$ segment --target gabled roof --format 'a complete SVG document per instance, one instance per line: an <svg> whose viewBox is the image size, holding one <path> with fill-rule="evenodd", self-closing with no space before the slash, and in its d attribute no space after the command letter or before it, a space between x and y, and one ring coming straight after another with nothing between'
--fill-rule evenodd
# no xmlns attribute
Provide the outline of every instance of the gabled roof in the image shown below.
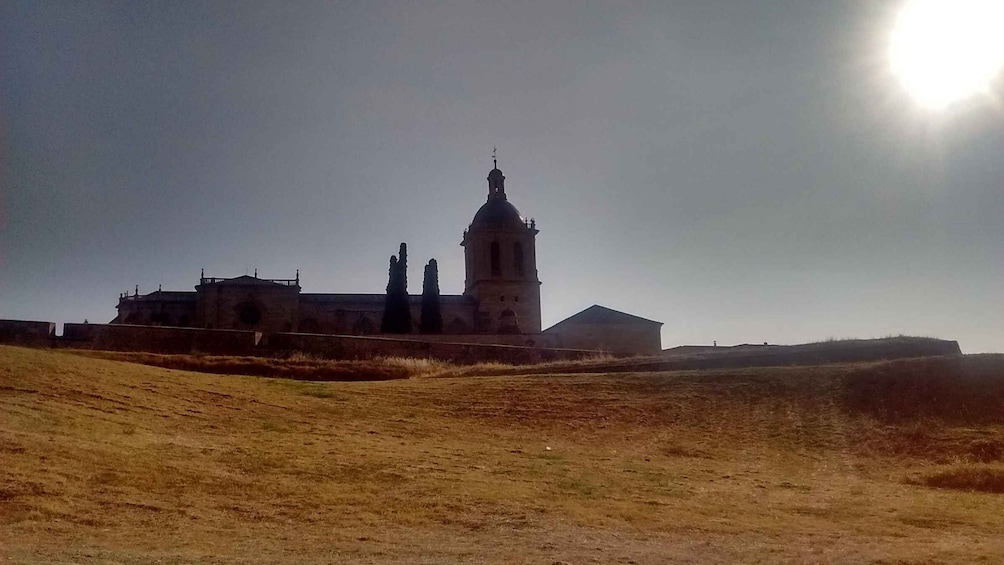
<svg viewBox="0 0 1004 565"><path fill-rule="evenodd" d="M655 324L660 326L664 323L647 319L597 305L593 305L588 308L561 321L544 331L546 332L554 329L562 325L573 324Z"/></svg>

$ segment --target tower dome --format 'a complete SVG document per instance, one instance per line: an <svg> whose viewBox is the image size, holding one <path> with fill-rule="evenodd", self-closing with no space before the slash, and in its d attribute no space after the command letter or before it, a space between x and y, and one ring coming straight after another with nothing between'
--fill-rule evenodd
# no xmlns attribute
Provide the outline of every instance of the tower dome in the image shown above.
<svg viewBox="0 0 1004 565"><path fill-rule="evenodd" d="M506 229L525 228L525 222L514 205L508 202L504 187L505 175L498 169L496 160L495 167L490 172L487 178L488 182L488 198L486 203L477 211L471 224L471 228L491 228Z"/></svg>
<svg viewBox="0 0 1004 565"><path fill-rule="evenodd" d="M525 228L525 223L516 207L503 198L491 198L478 210L471 223L471 228L500 228L504 229L517 228Z"/></svg>

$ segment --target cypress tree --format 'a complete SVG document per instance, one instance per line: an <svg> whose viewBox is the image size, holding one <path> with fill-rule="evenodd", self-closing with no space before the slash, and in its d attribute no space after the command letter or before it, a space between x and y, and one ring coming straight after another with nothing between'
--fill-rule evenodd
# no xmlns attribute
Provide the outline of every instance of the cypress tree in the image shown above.
<svg viewBox="0 0 1004 565"><path fill-rule="evenodd" d="M438 281L438 266L435 259L431 259L425 267L424 274L421 308L420 331L425 334L442 334L442 321L439 286Z"/></svg>
<svg viewBox="0 0 1004 565"><path fill-rule="evenodd" d="M388 285L384 311L381 323L381 333L411 333L411 315L407 287L407 257L406 244L402 243L400 248L399 257L391 256L390 261Z"/></svg>
<svg viewBox="0 0 1004 565"><path fill-rule="evenodd" d="M402 242L399 249L399 256L398 267L399 271L398 290L398 315L399 331L396 333L411 333L412 329L412 319L408 292L407 273L407 248L406 243Z"/></svg>
<svg viewBox="0 0 1004 565"><path fill-rule="evenodd" d="M402 242L400 245L398 257L399 281L398 280L399 290L407 298L407 249L406 244ZM410 323L410 313L407 317Z"/></svg>
<svg viewBox="0 0 1004 565"><path fill-rule="evenodd" d="M395 292L397 273L397 257L392 255L390 258L389 275L385 298L385 305L382 317L380 329L381 333L393 333L394 323L394 301L393 297Z"/></svg>

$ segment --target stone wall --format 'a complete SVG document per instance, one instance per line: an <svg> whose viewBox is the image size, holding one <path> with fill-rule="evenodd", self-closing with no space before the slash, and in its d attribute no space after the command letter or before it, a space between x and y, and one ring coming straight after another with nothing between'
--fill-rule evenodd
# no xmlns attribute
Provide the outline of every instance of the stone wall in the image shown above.
<svg viewBox="0 0 1004 565"><path fill-rule="evenodd" d="M344 359L365 359L380 356L430 358L462 363L499 362L514 364L526 364L562 360L572 360L592 356L594 351L487 344L464 343L440 341L422 341L381 337L347 336L281 333L269 336L268 349L277 353L298 351L322 357Z"/></svg>
<svg viewBox="0 0 1004 565"><path fill-rule="evenodd" d="M300 294L298 306L299 322L295 331L302 333L310 333L367 335L379 333L384 305L384 295L372 294Z"/></svg>
<svg viewBox="0 0 1004 565"><path fill-rule="evenodd" d="M55 324L51 322L15 320L0 320L0 343L24 345L49 345L55 333Z"/></svg>
<svg viewBox="0 0 1004 565"><path fill-rule="evenodd" d="M540 311L540 284L535 282L515 281L480 281L474 289L478 299L478 313L485 316L483 323L490 334L500 331L504 312L509 311L515 313L519 328L521 332L534 333L541 331Z"/></svg>
<svg viewBox="0 0 1004 565"><path fill-rule="evenodd" d="M104 350L137 351L156 353L194 353L198 352L225 355L250 355L255 353L261 339L261 333L252 331L234 330L211 330L207 329L107 324L89 324L65 323L63 332L62 345L69 347Z"/></svg>
<svg viewBox="0 0 1004 565"><path fill-rule="evenodd" d="M475 230L467 233L464 240L467 275L465 286L469 294L476 299L478 311L484 315L481 329L490 333L497 333L503 311L510 310L516 314L521 332L536 333L541 331L540 283L537 277L534 239L535 231L524 229L492 229L487 231ZM500 254L500 273L494 274L491 267L491 245L498 242ZM517 273L514 251L517 242L522 245L524 256L524 270Z"/></svg>
<svg viewBox="0 0 1004 565"><path fill-rule="evenodd" d="M547 336L495 336L478 334L461 336L434 335L426 336L415 334L396 337L346 336L315 334L277 333L263 337L262 333L249 331L126 325L122 324L88 324L66 323L60 344L66 347L90 349L160 353L204 353L218 355L280 355L295 352L302 352L327 358L350 359L365 359L381 356L431 358L466 363L494 361L516 364L578 359L594 355L593 351L557 348L552 346L556 340ZM537 340L536 346L526 346L527 339Z"/></svg>
<svg viewBox="0 0 1004 565"><path fill-rule="evenodd" d="M385 302L385 294L301 294L299 300L299 316L298 333L315 333L345 335L379 335ZM440 299L444 333L453 334L464 334L472 332L475 326L474 313L477 304L473 299L462 295L441 295ZM421 314L421 295L410 295L409 300L414 332L418 331Z"/></svg>
<svg viewBox="0 0 1004 565"><path fill-rule="evenodd" d="M544 334L556 338L556 345L564 348L601 350L616 355L653 355L661 352L661 341L660 326L655 323L633 324L615 324L607 323L599 324L578 323L563 325L559 328L549 330Z"/></svg>
<svg viewBox="0 0 1004 565"><path fill-rule="evenodd" d="M197 319L195 293L157 291L143 296L124 296L119 299L117 316L111 323L117 324L170 326L181 327L189 327L194 325Z"/></svg>
<svg viewBox="0 0 1004 565"><path fill-rule="evenodd" d="M504 345L528 347L559 348L557 336L544 334L521 335L511 334L466 334L460 335L438 334L423 334L415 333L395 335L388 334L379 336L394 339L413 341L444 342L453 343L496 345Z"/></svg>

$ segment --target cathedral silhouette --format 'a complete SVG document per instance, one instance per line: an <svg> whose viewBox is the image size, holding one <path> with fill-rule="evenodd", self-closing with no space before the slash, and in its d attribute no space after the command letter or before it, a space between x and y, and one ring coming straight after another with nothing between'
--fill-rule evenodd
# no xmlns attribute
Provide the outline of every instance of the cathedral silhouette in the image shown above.
<svg viewBox="0 0 1004 565"><path fill-rule="evenodd" d="M543 331L541 325L540 283L536 260L537 222L523 217L506 195L505 177L496 163L488 175L488 196L463 234L466 279L462 295L440 295L443 334L474 339L479 343L493 342L526 345L543 345L583 349L597 349L619 353L655 353L661 350L660 323L595 305ZM252 274L230 278L206 277L204 271L194 291L157 291L142 295L138 293L120 295L114 324L149 325L259 331L263 333L301 333L347 335L379 335L386 294L302 293L298 271L293 279L264 279ZM413 321L420 319L421 295L408 296Z"/></svg>

